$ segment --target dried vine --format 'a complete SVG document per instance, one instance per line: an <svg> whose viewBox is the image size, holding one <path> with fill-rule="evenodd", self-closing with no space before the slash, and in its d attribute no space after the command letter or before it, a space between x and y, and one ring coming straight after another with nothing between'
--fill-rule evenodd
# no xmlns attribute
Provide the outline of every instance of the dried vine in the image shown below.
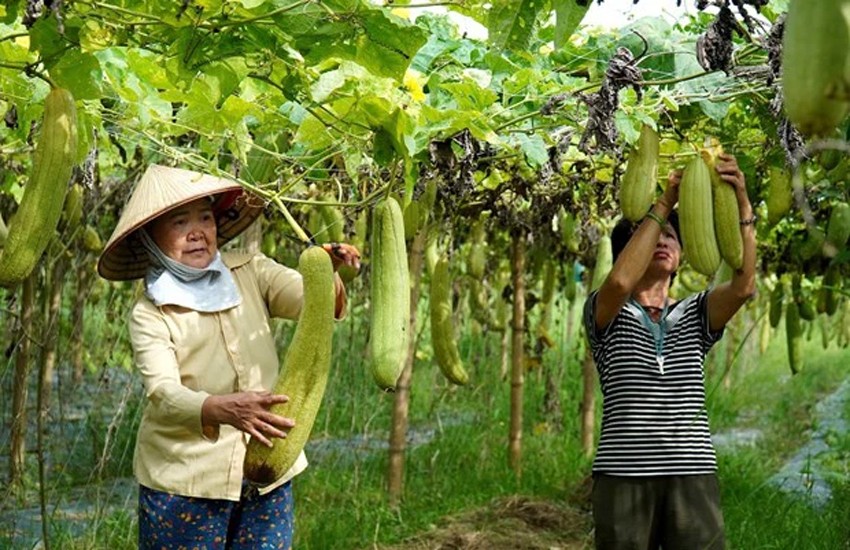
<svg viewBox="0 0 850 550"><path fill-rule="evenodd" d="M601 151L617 152L618 133L614 121L614 116L619 106L619 91L626 87L633 87L639 99L643 96L639 83L643 78L642 70L637 66L637 62L643 55L636 57L626 47L620 47L610 61L600 88L595 94L578 94L579 98L588 106L588 121L579 143L578 148L589 155ZM591 145L590 139L595 141L595 145Z"/></svg>
<svg viewBox="0 0 850 550"><path fill-rule="evenodd" d="M733 67L733 38L735 34L742 35L741 31L737 21L732 11L728 6L724 4L720 9L715 19L709 26L706 32L698 38L696 53L699 64L707 71L723 70L727 75Z"/></svg>
<svg viewBox="0 0 850 550"><path fill-rule="evenodd" d="M781 65L782 49L782 39L785 27L785 16L783 15L774 22L765 42L765 46L768 52L768 66L770 70L768 82L774 88L774 95L770 104L770 110L778 121L777 128L777 136L781 145L785 152L787 164L792 167L796 167L799 160L804 156L805 146L805 140L801 134L784 115L784 96L781 84L782 69Z"/></svg>

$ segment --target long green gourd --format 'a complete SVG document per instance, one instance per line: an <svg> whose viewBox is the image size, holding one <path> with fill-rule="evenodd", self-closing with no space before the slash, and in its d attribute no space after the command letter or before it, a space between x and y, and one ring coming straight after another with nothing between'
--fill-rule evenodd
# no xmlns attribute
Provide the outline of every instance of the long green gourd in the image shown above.
<svg viewBox="0 0 850 550"><path fill-rule="evenodd" d="M468 383L469 377L460 358L454 331L454 325L452 315L452 307L451 282L448 259L443 255L436 263L431 279L430 288L430 308L431 338L435 358L442 373L451 383L458 385L464 385Z"/></svg>
<svg viewBox="0 0 850 550"><path fill-rule="evenodd" d="M826 236L823 248L823 256L830 258L834 257L844 250L850 237L850 204L843 202L839 202L832 207L826 231Z"/></svg>
<svg viewBox="0 0 850 550"><path fill-rule="evenodd" d="M53 88L45 99L42 127L35 150L32 171L18 209L9 223L8 234L0 255L0 286L12 287L24 280L33 270L54 234L62 214L66 194L77 154L76 108L72 94L65 89Z"/></svg>
<svg viewBox="0 0 850 550"><path fill-rule="evenodd" d="M5 244L5 242L8 235L8 229L2 217L2 214L0 214L0 250Z"/></svg>
<svg viewBox="0 0 850 550"><path fill-rule="evenodd" d="M718 144L717 146L701 149L701 155L708 168L711 179L714 225L718 248L721 258L735 271L743 267L743 240L741 232L739 207L735 188L730 184L722 180L716 168L722 149Z"/></svg>
<svg viewBox="0 0 850 550"><path fill-rule="evenodd" d="M780 279L770 294L769 307L769 323L772 328L777 328L782 317L784 293L784 285Z"/></svg>
<svg viewBox="0 0 850 550"><path fill-rule="evenodd" d="M681 234L683 245L683 256L697 272L709 276L713 275L719 267L721 258L715 233L711 179L708 167L701 156L696 156L685 167L680 186L679 213Z"/></svg>
<svg viewBox="0 0 850 550"><path fill-rule="evenodd" d="M593 291L599 289L612 268L613 262L612 240L609 234L605 233L599 239L597 246L596 261L593 269L590 290Z"/></svg>
<svg viewBox="0 0 850 550"><path fill-rule="evenodd" d="M372 375L378 386L385 390L393 391L404 367L408 347L410 304L409 269L405 241L403 214L400 206L394 198L388 197L378 203L374 211L371 239L371 282L370 311L371 317L369 343Z"/></svg>
<svg viewBox="0 0 850 550"><path fill-rule="evenodd" d="M850 16L850 0L791 0L788 8L783 36L782 53L782 85L784 108L788 118L806 137L830 135L845 117L850 106L850 87L847 64L850 57L850 30L848 23Z"/></svg>
<svg viewBox="0 0 850 550"><path fill-rule="evenodd" d="M802 330L799 312L797 304L793 301L787 303L785 316L786 320L786 337L788 358L789 364L792 374L797 374L802 370L804 362L802 347Z"/></svg>
<svg viewBox="0 0 850 550"><path fill-rule="evenodd" d="M333 268L329 254L320 247L315 246L304 250L299 259L298 270L302 275L304 301L292 341L286 353L280 376L273 392L288 395L289 401L271 407L272 413L295 419L295 426L289 429L285 439L273 439L273 446L269 447L254 439L249 441L243 468L245 477L256 484L267 485L278 479L292 467L308 440L326 388L331 362L335 301Z"/></svg>
<svg viewBox="0 0 850 550"><path fill-rule="evenodd" d="M620 206L625 218L634 222L640 221L647 213L653 201L657 184L657 179L659 148L659 138L657 132L650 126L644 123L638 141L631 150L620 188Z"/></svg>

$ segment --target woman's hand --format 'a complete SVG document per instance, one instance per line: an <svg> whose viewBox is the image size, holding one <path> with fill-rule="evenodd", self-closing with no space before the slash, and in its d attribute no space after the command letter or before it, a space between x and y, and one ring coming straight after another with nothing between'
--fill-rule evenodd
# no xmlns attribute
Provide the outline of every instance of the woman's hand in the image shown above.
<svg viewBox="0 0 850 550"><path fill-rule="evenodd" d="M295 425L294 419L284 417L270 412L270 408L276 404L284 403L289 400L288 396L280 394L273 394L268 391L250 391L221 395L211 395L204 402L202 406L202 422L205 427L210 427L215 429L222 424L228 424L250 435L269 447L273 446L270 438L285 438L287 431Z"/></svg>
<svg viewBox="0 0 850 550"><path fill-rule="evenodd" d="M724 153L717 156L720 162L716 162L716 170L722 180L732 185L735 190L740 204L742 197L748 201L745 177L738 165L736 158L732 154Z"/></svg>
<svg viewBox="0 0 850 550"><path fill-rule="evenodd" d="M681 169L677 169L670 172L668 176L668 183L663 193L658 202L662 207L666 209L665 215L669 215L677 204L679 199L679 190L683 172Z"/></svg>
<svg viewBox="0 0 850 550"><path fill-rule="evenodd" d="M753 211L746 189L745 177L733 155L724 153L719 155L715 166L721 180L732 186L735 190L738 204L743 244L743 260L741 269L735 270L730 281L716 286L709 292L707 301L709 325L710 330L715 331L722 329L735 314L756 292L755 278L756 246Z"/></svg>
<svg viewBox="0 0 850 550"><path fill-rule="evenodd" d="M359 272L360 266L360 254L356 247L350 244L344 243L326 243L321 246L330 256L332 260L333 266L335 272L343 265L351 269L355 274Z"/></svg>

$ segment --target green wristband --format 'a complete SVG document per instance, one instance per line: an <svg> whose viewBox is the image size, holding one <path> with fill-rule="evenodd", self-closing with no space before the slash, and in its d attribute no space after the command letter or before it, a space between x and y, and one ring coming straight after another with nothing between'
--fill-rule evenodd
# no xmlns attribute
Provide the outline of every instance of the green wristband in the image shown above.
<svg viewBox="0 0 850 550"><path fill-rule="evenodd" d="M663 231L666 227L666 221L660 216L654 212L650 210L645 217L657 222Z"/></svg>

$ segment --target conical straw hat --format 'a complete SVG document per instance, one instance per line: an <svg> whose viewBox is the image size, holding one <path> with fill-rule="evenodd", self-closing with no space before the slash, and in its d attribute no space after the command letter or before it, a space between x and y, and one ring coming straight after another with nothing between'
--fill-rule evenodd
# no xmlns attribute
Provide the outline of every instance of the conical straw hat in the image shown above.
<svg viewBox="0 0 850 550"><path fill-rule="evenodd" d="M144 277L149 264L148 256L135 231L162 214L179 206L205 196L216 196L213 209L217 222L217 242L220 246L237 236L251 224L262 212L263 204L259 197L243 191L242 187L235 181L183 169L151 164L140 179L98 261L98 272L103 278L113 280L129 280Z"/></svg>

